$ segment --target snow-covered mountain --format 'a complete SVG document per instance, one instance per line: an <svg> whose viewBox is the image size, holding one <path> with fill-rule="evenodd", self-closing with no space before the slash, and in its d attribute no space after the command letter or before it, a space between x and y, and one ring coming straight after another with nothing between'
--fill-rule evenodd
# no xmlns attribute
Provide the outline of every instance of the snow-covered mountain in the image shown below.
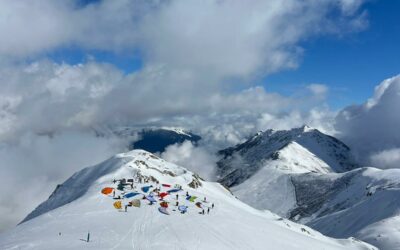
<svg viewBox="0 0 400 250"><path fill-rule="evenodd" d="M203 181L200 177L184 168L167 162L148 152L141 150L135 150L127 153L119 154L98 165L84 169L76 173L57 188L51 196L31 213L22 223L12 230L0 235L0 249L155 249L375 249L374 247L353 238L340 240L329 238L307 227L282 218L270 212L257 210L241 202L220 184ZM209 213L202 214L203 209ZM184 213L178 212L188 210ZM159 198L163 197L164 202Z"/></svg>
<svg viewBox="0 0 400 250"><path fill-rule="evenodd" d="M332 237L347 237L354 236L384 249L400 249L400 224L395 224L400 220L398 216L400 209L400 170L380 170L372 168L358 168L352 159L350 149L340 141L317 130L306 126L286 131L268 131L259 133L244 143L228 149L220 151L222 158L218 163L220 181L231 188L232 192L240 199L258 209L268 209L282 216L298 222L304 223ZM398 225L393 227L382 230L383 224Z"/></svg>
<svg viewBox="0 0 400 250"><path fill-rule="evenodd" d="M236 186L249 178L266 165L273 166L274 168L293 173L302 173L313 172L318 173L341 172L353 169L357 167L351 157L350 150L346 145L335 138L324 134L317 130L306 126L286 131L280 131L268 130L264 132L260 132L245 142L218 152L223 157L218 163L218 177L221 182L228 186Z"/></svg>

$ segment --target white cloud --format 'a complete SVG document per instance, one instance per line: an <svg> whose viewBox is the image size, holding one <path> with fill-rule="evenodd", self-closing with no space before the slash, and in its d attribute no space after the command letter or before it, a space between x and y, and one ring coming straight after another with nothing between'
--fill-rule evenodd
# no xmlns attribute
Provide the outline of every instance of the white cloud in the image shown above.
<svg viewBox="0 0 400 250"><path fill-rule="evenodd" d="M393 149L386 150L376 153L372 154L370 158L371 164L373 164L373 166L377 166L381 168L400 168L400 148L391 148Z"/></svg>
<svg viewBox="0 0 400 250"><path fill-rule="evenodd" d="M10 144L0 143L0 158L1 162L0 175L3 177L0 183L0 188L4 194L0 198L0 211L8 216L0 218L0 230L1 231L20 221L40 203L46 199L54 189L56 185L62 182L76 171L84 167L96 164L117 153L123 150L123 146L119 142L104 138L95 137L91 134L72 131L55 134L51 137L47 136L39 136L28 132L21 137L19 142Z"/></svg>
<svg viewBox="0 0 400 250"><path fill-rule="evenodd" d="M202 147L197 147L193 145L191 141L184 141L183 143L171 145L166 148L165 152L160 155L165 160L187 168L192 171L199 174L203 178L209 180L213 180L215 177L214 172L217 159L216 155L208 151Z"/></svg>
<svg viewBox="0 0 400 250"><path fill-rule="evenodd" d="M325 98L328 93L329 87L323 84L311 84L306 87L317 97L320 98Z"/></svg>
<svg viewBox="0 0 400 250"><path fill-rule="evenodd" d="M1 1L0 6L0 14L7 18L0 19L0 57L15 57L20 58L49 52L56 48L69 47L87 48L130 53L135 50L140 50L146 62L155 63L164 63L174 68L193 68L209 75L216 74L220 76L251 76L250 74L263 74L285 68L296 67L298 58L302 50L297 43L314 35L339 32L343 30L359 31L360 27L354 27L354 22L365 23L366 17L357 12L364 1L359 0L355 1L342 0L318 1L273 0L269 1L256 0L250 2L209 0L200 2L195 0L179 1L102 1L84 6L80 6L78 1L64 1L40 0L38 1ZM336 10L335 16L329 14Z"/></svg>
<svg viewBox="0 0 400 250"><path fill-rule="evenodd" d="M347 107L339 113L335 120L335 128L340 132L340 136L357 151L360 157L365 163L370 163L367 159L372 159L373 163L382 162L382 157L388 154L381 152L393 152L390 150L400 147L400 135L397 130L400 126L400 113L396 111L400 105L400 76L395 76L384 81L375 88L374 96L365 103L361 105L355 105ZM378 167L386 167L384 166L375 166ZM369 154L371 158L367 157Z"/></svg>

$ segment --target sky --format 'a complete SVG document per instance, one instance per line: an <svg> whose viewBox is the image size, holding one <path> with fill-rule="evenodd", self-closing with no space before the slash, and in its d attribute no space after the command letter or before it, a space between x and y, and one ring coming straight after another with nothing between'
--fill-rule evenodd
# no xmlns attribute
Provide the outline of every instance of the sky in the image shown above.
<svg viewBox="0 0 400 250"><path fill-rule="evenodd" d="M13 215L0 217L0 230L4 230L14 225L50 194L55 186L83 167L92 165L126 149L126 140L110 136L98 137L95 131L105 131L122 126L164 126L185 128L203 137L199 149L188 143L171 146L162 156L193 169L211 175L216 150L239 143L255 132L268 129L288 129L306 124L339 138L352 147L361 164L382 168L395 168L400 166L400 138L396 129L400 126L400 113L395 111L400 106L399 45L399 15L395 12L400 8L398 1L360 0L267 0L242 1L238 0L168 0L137 1L133 0L107 1L22 0L18 1L0 1L0 169L0 176L8 176L0 185L4 192L17 194L12 197L0 196L0 213ZM23 181L30 189L17 185Z"/></svg>

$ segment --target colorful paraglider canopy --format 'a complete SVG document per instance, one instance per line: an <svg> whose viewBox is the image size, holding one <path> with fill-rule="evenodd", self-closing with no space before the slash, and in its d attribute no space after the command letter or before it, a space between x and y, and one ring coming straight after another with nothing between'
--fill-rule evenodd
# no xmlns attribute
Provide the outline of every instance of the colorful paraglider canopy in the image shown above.
<svg viewBox="0 0 400 250"><path fill-rule="evenodd" d="M186 195L186 200L190 200L191 196L189 194L187 197Z"/></svg>
<svg viewBox="0 0 400 250"><path fill-rule="evenodd" d="M115 201L117 202L113 202L115 203L113 204L116 209L121 209L122 207L122 202L120 201Z"/></svg>
<svg viewBox="0 0 400 250"><path fill-rule="evenodd" d="M111 194L114 190L114 188L110 187L106 187L102 189L101 192L102 193L106 195Z"/></svg>
<svg viewBox="0 0 400 250"><path fill-rule="evenodd" d="M130 205L136 207L140 207L141 203L139 199L135 199L130 202L129 203Z"/></svg>
<svg viewBox="0 0 400 250"><path fill-rule="evenodd" d="M180 189L172 189L167 191L169 193L178 192L182 190Z"/></svg>
<svg viewBox="0 0 400 250"><path fill-rule="evenodd" d="M202 208L202 207L201 204L202 206L201 202L196 202L195 205L200 208Z"/></svg>
<svg viewBox="0 0 400 250"><path fill-rule="evenodd" d="M189 199L190 202L194 202L197 197L195 196L191 196Z"/></svg>
<svg viewBox="0 0 400 250"><path fill-rule="evenodd" d="M146 196L146 199L151 202L158 202L153 198L155 197L148 195L150 196Z"/></svg>
<svg viewBox="0 0 400 250"><path fill-rule="evenodd" d="M163 207L167 208L168 207L168 203L165 201L164 201L160 203L160 206Z"/></svg>
<svg viewBox="0 0 400 250"><path fill-rule="evenodd" d="M160 207L158 208L159 212L160 212L164 214L169 215L169 213L165 207Z"/></svg>
<svg viewBox="0 0 400 250"><path fill-rule="evenodd" d="M178 206L178 210L182 212L186 212L188 207L183 205L179 205L181 206Z"/></svg>
<svg viewBox="0 0 400 250"><path fill-rule="evenodd" d="M164 193L160 193L159 196L161 198L163 198L169 194L166 192L162 192Z"/></svg>
<svg viewBox="0 0 400 250"><path fill-rule="evenodd" d="M162 184L163 187L171 187L171 185L169 184Z"/></svg>
<svg viewBox="0 0 400 250"><path fill-rule="evenodd" d="M147 193L149 191L152 186L145 186L141 188L143 192Z"/></svg>
<svg viewBox="0 0 400 250"><path fill-rule="evenodd" d="M141 193L133 192L131 192L124 195L125 198L130 198L135 196Z"/></svg>

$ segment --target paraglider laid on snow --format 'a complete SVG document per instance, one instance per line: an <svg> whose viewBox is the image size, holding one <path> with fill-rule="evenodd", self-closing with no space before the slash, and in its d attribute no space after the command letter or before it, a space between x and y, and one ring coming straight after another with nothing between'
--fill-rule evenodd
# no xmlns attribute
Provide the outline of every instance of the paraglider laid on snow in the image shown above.
<svg viewBox="0 0 400 250"><path fill-rule="evenodd" d="M187 196L186 199L187 200L191 202L194 202L197 197L198 196Z"/></svg>
<svg viewBox="0 0 400 250"><path fill-rule="evenodd" d="M116 209L122 209L122 202L120 201L115 201L117 202L113 202L115 203L113 204Z"/></svg>
<svg viewBox="0 0 400 250"><path fill-rule="evenodd" d="M131 192L126 194L125 193L124 198L130 198L135 196L141 193L133 192Z"/></svg>
<svg viewBox="0 0 400 250"><path fill-rule="evenodd" d="M114 188L110 187L106 187L102 189L101 192L102 193L106 195L107 195L111 194L114 190Z"/></svg>
<svg viewBox="0 0 400 250"><path fill-rule="evenodd" d="M196 202L195 205L200 208L202 208L202 206L201 202Z"/></svg>
<svg viewBox="0 0 400 250"><path fill-rule="evenodd" d="M147 198L146 199L152 203L156 203L157 201L153 198L155 197L149 195L145 197Z"/></svg>
<svg viewBox="0 0 400 250"><path fill-rule="evenodd" d="M171 187L171 185L169 184L162 184L163 187Z"/></svg>
<svg viewBox="0 0 400 250"><path fill-rule="evenodd" d="M182 205L181 204L178 208L179 211L183 214L187 212L187 208L189 207Z"/></svg>
<svg viewBox="0 0 400 250"><path fill-rule="evenodd" d="M160 193L159 196L161 199L162 199L169 194L166 192L162 192L164 193Z"/></svg>
<svg viewBox="0 0 400 250"><path fill-rule="evenodd" d="M165 207L160 207L158 208L159 212L160 212L166 215L169 215L169 213Z"/></svg>
<svg viewBox="0 0 400 250"><path fill-rule="evenodd" d="M182 190L180 189L172 189L167 191L169 193L178 192Z"/></svg>
<svg viewBox="0 0 400 250"><path fill-rule="evenodd" d="M164 201L160 203L160 206L163 207L168 208L168 203L165 201Z"/></svg>
<svg viewBox="0 0 400 250"><path fill-rule="evenodd" d="M141 188L142 191L146 193L149 191L152 186L145 186Z"/></svg>
<svg viewBox="0 0 400 250"><path fill-rule="evenodd" d="M141 203L139 199L136 199L131 201L130 200L129 205L136 207L140 207Z"/></svg>

